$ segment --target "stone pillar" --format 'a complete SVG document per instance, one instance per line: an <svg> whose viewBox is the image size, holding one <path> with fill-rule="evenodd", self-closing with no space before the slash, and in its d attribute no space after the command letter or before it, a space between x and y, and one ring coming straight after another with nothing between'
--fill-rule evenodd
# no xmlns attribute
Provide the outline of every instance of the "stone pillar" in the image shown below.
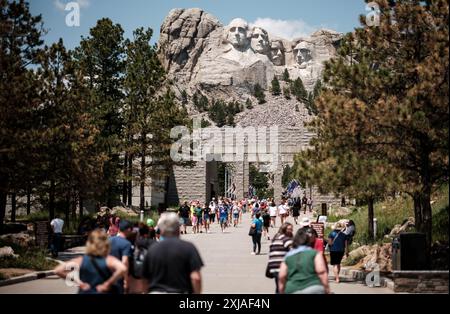
<svg viewBox="0 0 450 314"><path fill-rule="evenodd" d="M195 200L199 200L203 202L207 201L207 196L206 161L201 161L196 163L193 167L182 167L178 166L174 167L173 178L171 181L172 186L169 189L170 193L169 198L172 202L176 201L181 202Z"/></svg>
<svg viewBox="0 0 450 314"><path fill-rule="evenodd" d="M283 188L282 183L283 167L280 165L277 169L274 174L274 199L276 204L279 205L281 201L282 197Z"/></svg>

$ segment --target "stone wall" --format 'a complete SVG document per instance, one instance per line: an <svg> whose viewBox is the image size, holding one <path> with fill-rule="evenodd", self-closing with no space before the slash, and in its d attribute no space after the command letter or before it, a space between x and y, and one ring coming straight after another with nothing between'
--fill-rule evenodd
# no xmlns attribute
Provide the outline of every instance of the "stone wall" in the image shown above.
<svg viewBox="0 0 450 314"><path fill-rule="evenodd" d="M448 287L449 283L449 271L393 271L394 291L397 292L422 293L447 293L448 295L449 289Z"/></svg>

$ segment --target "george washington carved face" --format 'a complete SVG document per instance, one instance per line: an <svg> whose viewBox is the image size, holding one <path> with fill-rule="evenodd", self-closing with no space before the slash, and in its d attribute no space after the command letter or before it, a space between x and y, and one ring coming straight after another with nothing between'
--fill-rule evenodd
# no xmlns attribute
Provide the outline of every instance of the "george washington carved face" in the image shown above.
<svg viewBox="0 0 450 314"><path fill-rule="evenodd" d="M248 23L242 19L238 18L239 19L235 19L228 25L226 37L228 42L236 49L240 50L244 49L249 46L248 29Z"/></svg>

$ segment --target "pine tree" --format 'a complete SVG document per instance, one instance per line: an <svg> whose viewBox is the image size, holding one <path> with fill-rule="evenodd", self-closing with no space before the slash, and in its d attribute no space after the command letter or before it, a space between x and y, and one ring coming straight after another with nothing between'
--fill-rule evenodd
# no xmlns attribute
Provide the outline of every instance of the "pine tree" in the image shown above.
<svg viewBox="0 0 450 314"><path fill-rule="evenodd" d="M0 90L0 205L0 234L2 230L6 207L7 194L19 187L26 188L40 170L33 161L36 157L35 150L40 133L36 128L40 123L36 119L39 106L39 83L35 73L27 67L38 64L40 52L43 44L42 37L44 33L41 16L31 16L28 3L24 1L10 1L0 0L0 21L1 33L0 58L1 69Z"/></svg>
<svg viewBox="0 0 450 314"><path fill-rule="evenodd" d="M183 105L187 105L189 100L188 94L187 94L186 90L183 90L181 93L181 100Z"/></svg>
<svg viewBox="0 0 450 314"><path fill-rule="evenodd" d="M253 109L253 105L251 100L250 99L249 97L246 102L246 108L250 110Z"/></svg>
<svg viewBox="0 0 450 314"><path fill-rule="evenodd" d="M307 102L307 96L308 98L307 92L305 88L301 79L302 78L298 78L293 82L291 84L291 93L297 100L297 101L305 103Z"/></svg>
<svg viewBox="0 0 450 314"><path fill-rule="evenodd" d="M283 73L283 81L289 83L290 81L290 75L287 69L285 69Z"/></svg>
<svg viewBox="0 0 450 314"><path fill-rule="evenodd" d="M69 52L65 48L61 39L45 51L42 66L37 73L42 83L41 92L42 99L40 112L41 128L40 150L41 152L39 161L42 172L46 174L44 178L44 191L48 194L50 219L54 217L56 201L64 203L66 225L70 225L70 211L75 219L76 204L89 195L95 195L102 181L102 169L107 156L101 153L97 153L99 146L95 140L99 132L93 117L89 112L89 107L91 99L89 89L85 86L83 77L80 72L76 71Z"/></svg>
<svg viewBox="0 0 450 314"><path fill-rule="evenodd" d="M289 87L284 87L283 90L283 92L285 99L290 100L291 98L291 92Z"/></svg>
<svg viewBox="0 0 450 314"><path fill-rule="evenodd" d="M322 85L321 80L318 80L315 85L312 93L308 93L308 99L306 103L306 107L308 111L309 115L317 115L317 107L315 103L316 98L320 95L322 89Z"/></svg>
<svg viewBox="0 0 450 314"><path fill-rule="evenodd" d="M265 104L266 102L264 91L261 86L258 83L254 85L254 91L253 96L258 99L258 103L261 104Z"/></svg>
<svg viewBox="0 0 450 314"><path fill-rule="evenodd" d="M148 183L148 178L164 180L168 175L169 170L173 165L170 158L170 131L174 126L181 125L185 122L182 112L175 103L175 97L167 85L165 72L157 56L156 50L150 43L153 30L140 28L133 32L133 41L127 40L126 45L127 58L125 82L127 109L125 113L127 125L131 126L133 142L129 143L128 150L133 152L133 156L139 157L139 168L134 172L138 174L135 178L140 186L140 209L145 210L145 187Z"/></svg>
<svg viewBox="0 0 450 314"><path fill-rule="evenodd" d="M426 234L428 253L432 242L432 215L430 203L431 193L448 179L448 125L449 119L448 96L448 1L436 1L424 3L417 1L398 0L394 2L379 1L381 16L379 28L366 26L362 18L363 27L346 36L336 58L326 64L324 75L325 87L315 103L319 112L311 127L318 135L313 143L314 148L310 156L317 156L319 162L313 162L315 169L319 163L333 169L333 165L348 172L358 174L357 178L350 177L345 190L361 197L375 198L391 186L413 197L417 230ZM315 172L314 179L321 177L330 178L325 173ZM335 176L341 182L346 176ZM371 196L363 191L371 191ZM379 186L385 187L378 191Z"/></svg>
<svg viewBox="0 0 450 314"><path fill-rule="evenodd" d="M227 123L227 113L226 108L227 106L224 101L219 99L214 101L209 112L209 116L211 120L215 122L215 123L218 127L222 127L226 125Z"/></svg>
<svg viewBox="0 0 450 314"><path fill-rule="evenodd" d="M277 77L275 75L271 83L271 89L272 95L277 96L279 96L281 94L281 90L279 81Z"/></svg>
<svg viewBox="0 0 450 314"><path fill-rule="evenodd" d="M124 129L121 113L124 96L123 89L124 55L123 29L119 24L115 24L109 19L105 18L98 20L97 25L90 30L90 36L81 40L80 45L75 51L75 57L78 66L86 78L93 95L92 104L92 112L95 116L101 131L98 140L103 145L103 149L109 158L104 167L104 184L105 188L104 199L109 207L112 207L118 198L119 187L118 183L121 175L120 157Z"/></svg>
<svg viewBox="0 0 450 314"><path fill-rule="evenodd" d="M200 112L204 112L208 110L209 106L209 101L207 97L203 95L200 97L199 104L199 110Z"/></svg>

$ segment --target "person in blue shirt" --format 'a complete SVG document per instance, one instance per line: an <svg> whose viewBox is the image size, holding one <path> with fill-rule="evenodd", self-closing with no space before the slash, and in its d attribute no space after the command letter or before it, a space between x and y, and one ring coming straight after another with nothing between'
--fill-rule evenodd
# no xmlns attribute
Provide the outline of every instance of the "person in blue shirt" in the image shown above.
<svg viewBox="0 0 450 314"><path fill-rule="evenodd" d="M228 220L228 214L227 207L226 207L221 203L219 203L219 216L220 224L222 232L226 229Z"/></svg>
<svg viewBox="0 0 450 314"><path fill-rule="evenodd" d="M344 226L339 222L335 224L332 232L328 235L328 243L330 254L330 263L333 267L333 271L335 278L336 283L340 283L339 275L341 268L341 262L345 253L348 251L348 242L347 235L343 232Z"/></svg>
<svg viewBox="0 0 450 314"><path fill-rule="evenodd" d="M132 254L132 246L131 242L127 240L127 236L128 238L132 232L133 227L131 223L125 220L124 220L119 223L119 232L116 236L110 237L110 244L111 248L110 255L115 257L119 260L126 266L127 272L123 280L119 280L118 283L120 292L123 293L128 290L128 278L129 259Z"/></svg>
<svg viewBox="0 0 450 314"><path fill-rule="evenodd" d="M255 230L255 231L252 236L253 248L252 256L253 255L259 255L261 250L261 239L262 233L263 223L260 218L261 216L260 212L257 212L253 221L252 222L252 226Z"/></svg>

